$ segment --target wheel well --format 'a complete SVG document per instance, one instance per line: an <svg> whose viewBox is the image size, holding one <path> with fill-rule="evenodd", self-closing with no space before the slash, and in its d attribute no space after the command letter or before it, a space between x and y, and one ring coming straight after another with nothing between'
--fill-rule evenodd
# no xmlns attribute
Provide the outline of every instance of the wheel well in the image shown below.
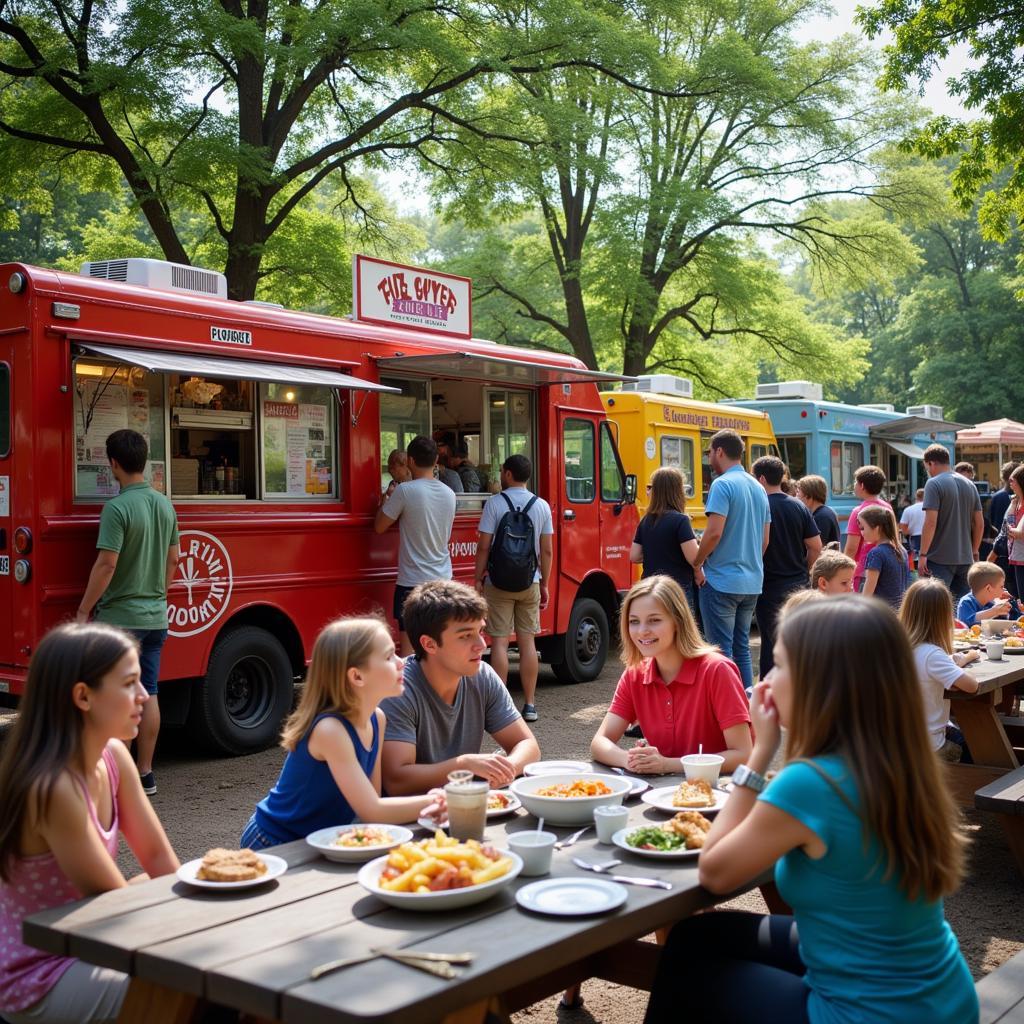
<svg viewBox="0 0 1024 1024"><path fill-rule="evenodd" d="M265 629L277 638L284 647L296 676L302 675L305 670L305 661L303 645L299 632L289 617L279 610L266 605L256 605L244 609L233 616L221 631L221 635L239 626L250 625Z"/></svg>
<svg viewBox="0 0 1024 1024"><path fill-rule="evenodd" d="M616 621L619 605L619 598L618 593L610 578L602 573L593 573L584 580L576 596L576 601L588 598L595 600L603 607L607 616L613 645L617 636L617 625Z"/></svg>

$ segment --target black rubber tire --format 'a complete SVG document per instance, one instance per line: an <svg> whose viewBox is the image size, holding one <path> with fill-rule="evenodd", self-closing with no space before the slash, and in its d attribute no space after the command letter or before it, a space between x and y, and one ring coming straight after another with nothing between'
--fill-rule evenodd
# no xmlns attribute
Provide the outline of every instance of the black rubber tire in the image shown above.
<svg viewBox="0 0 1024 1024"><path fill-rule="evenodd" d="M203 745L220 752L236 755L263 750L278 741L282 722L292 707L294 684L294 670L284 647L270 632L255 626L240 626L224 634L215 646L209 662L205 679L201 680L193 697L189 727L192 733Z"/></svg>
<svg viewBox="0 0 1024 1024"><path fill-rule="evenodd" d="M609 651L610 635L608 620L605 610L595 599L585 598L576 602L572 610L567 631L560 639L562 643L562 656L560 661L552 664L552 669L557 679L566 683L580 683L590 681L598 677L604 666Z"/></svg>

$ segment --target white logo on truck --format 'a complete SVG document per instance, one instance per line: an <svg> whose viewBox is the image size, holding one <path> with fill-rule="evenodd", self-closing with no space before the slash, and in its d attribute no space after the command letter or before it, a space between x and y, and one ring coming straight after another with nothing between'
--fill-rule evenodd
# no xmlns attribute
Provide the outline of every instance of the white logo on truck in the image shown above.
<svg viewBox="0 0 1024 1024"><path fill-rule="evenodd" d="M179 561L175 581L168 599L169 636L188 637L206 630L220 618L229 603L233 582L231 561L225 545L212 535L203 531L185 530L179 534Z"/></svg>

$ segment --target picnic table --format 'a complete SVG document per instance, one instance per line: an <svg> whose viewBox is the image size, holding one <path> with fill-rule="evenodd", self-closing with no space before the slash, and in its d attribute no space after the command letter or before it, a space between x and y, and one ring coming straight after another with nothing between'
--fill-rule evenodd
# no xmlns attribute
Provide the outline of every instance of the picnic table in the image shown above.
<svg viewBox="0 0 1024 1024"><path fill-rule="evenodd" d="M556 851L550 877L596 877L573 866L572 855L599 862L621 857L619 872L671 881L672 891L627 885L628 901L618 911L593 917L540 917L516 906L514 893L537 879L519 877L497 895L480 904L448 912L417 913L390 908L356 884L357 865L328 862L302 841L273 849L289 863L289 870L275 881L250 889L218 893L190 887L171 875L36 914L25 921L24 940L40 948L129 973L133 980L119 1020L157 1024L190 1024L206 999L269 1021L310 1024L360 1024L367 1021L413 1024L478 1024L492 1014L500 1018L587 978L598 978L649 990L660 948L640 938L727 898L712 895L698 885L696 859L654 860L597 843L593 829L568 850ZM365 953L370 947L405 948L446 953L473 951L475 960L456 980L446 981L382 958L311 980L311 968L335 959ZM536 827L536 820L521 809L513 816L488 822L485 839L501 849L508 833ZM669 817L634 798L627 800L630 825L664 822ZM654 786L679 782L681 775L650 778ZM551 827L562 838L577 829Z"/></svg>

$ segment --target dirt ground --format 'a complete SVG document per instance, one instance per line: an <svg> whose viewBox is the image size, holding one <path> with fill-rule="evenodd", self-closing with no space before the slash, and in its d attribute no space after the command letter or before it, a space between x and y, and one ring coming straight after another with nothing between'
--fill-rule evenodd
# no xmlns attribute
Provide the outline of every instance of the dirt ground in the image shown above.
<svg viewBox="0 0 1024 1024"><path fill-rule="evenodd" d="M255 804L274 782L284 758L279 748L235 759L212 758L191 749L184 733L169 731L162 737L155 767L159 789L152 801L182 862L197 856L213 845L234 845ZM1000 965L1024 946L1024 889L998 822L992 815L971 811L966 818L973 839L969 875L961 890L946 903L947 916L957 935L974 976L978 978ZM608 706L620 668L611 661L600 678L592 683L573 686L561 684L543 667L537 701L540 717L534 728L545 757L588 758L589 740ZM598 1021L631 1024L642 1020L647 998L643 992L593 980L584 986L585 1005L575 1012L559 1009L556 997L537 1004L516 1015L518 1024L591 1024ZM732 905L754 910L765 910L758 894L751 894ZM129 854L123 855L124 870L136 872ZM521 703L513 666L513 690Z"/></svg>

